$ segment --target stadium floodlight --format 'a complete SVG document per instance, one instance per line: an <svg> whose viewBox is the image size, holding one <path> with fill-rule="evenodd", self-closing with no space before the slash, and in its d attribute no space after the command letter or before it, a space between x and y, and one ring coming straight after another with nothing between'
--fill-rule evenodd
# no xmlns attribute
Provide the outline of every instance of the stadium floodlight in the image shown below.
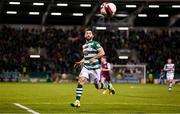
<svg viewBox="0 0 180 114"><path fill-rule="evenodd" d="M65 7L69 5L66 3L57 3L57 6L61 6Z"/></svg>
<svg viewBox="0 0 180 114"><path fill-rule="evenodd" d="M43 3L33 3L33 5L38 6L43 6L45 4Z"/></svg>
<svg viewBox="0 0 180 114"><path fill-rule="evenodd" d="M96 30L106 30L106 27L96 27Z"/></svg>
<svg viewBox="0 0 180 114"><path fill-rule="evenodd" d="M29 12L29 15L39 15L41 13L37 12Z"/></svg>
<svg viewBox="0 0 180 114"><path fill-rule="evenodd" d="M126 5L126 8L136 8L138 6L134 5Z"/></svg>
<svg viewBox="0 0 180 114"><path fill-rule="evenodd" d="M180 5L172 5L172 8L180 8Z"/></svg>
<svg viewBox="0 0 180 114"><path fill-rule="evenodd" d="M127 14L117 14L114 16L121 17L127 17L129 15Z"/></svg>
<svg viewBox="0 0 180 114"><path fill-rule="evenodd" d="M138 14L138 17L147 17L147 14Z"/></svg>
<svg viewBox="0 0 180 114"><path fill-rule="evenodd" d="M119 59L128 59L128 56L119 56Z"/></svg>
<svg viewBox="0 0 180 114"><path fill-rule="evenodd" d="M20 2L9 2L9 4L14 5L20 5Z"/></svg>
<svg viewBox="0 0 180 114"><path fill-rule="evenodd" d="M52 12L51 15L56 16L61 16L62 14L63 13L56 12Z"/></svg>
<svg viewBox="0 0 180 114"><path fill-rule="evenodd" d="M91 4L80 4L80 7L91 7Z"/></svg>
<svg viewBox="0 0 180 114"><path fill-rule="evenodd" d="M30 55L30 58L40 58L40 55Z"/></svg>
<svg viewBox="0 0 180 114"><path fill-rule="evenodd" d="M17 11L7 11L6 14L17 14Z"/></svg>
<svg viewBox="0 0 180 114"><path fill-rule="evenodd" d="M127 27L118 27L118 30L129 30L129 28Z"/></svg>
<svg viewBox="0 0 180 114"><path fill-rule="evenodd" d="M73 13L73 16L83 16L83 13Z"/></svg>
<svg viewBox="0 0 180 114"><path fill-rule="evenodd" d="M167 14L159 14L158 17L169 17L169 15Z"/></svg>
<svg viewBox="0 0 180 114"><path fill-rule="evenodd" d="M147 7L152 8L159 8L159 5L150 5Z"/></svg>

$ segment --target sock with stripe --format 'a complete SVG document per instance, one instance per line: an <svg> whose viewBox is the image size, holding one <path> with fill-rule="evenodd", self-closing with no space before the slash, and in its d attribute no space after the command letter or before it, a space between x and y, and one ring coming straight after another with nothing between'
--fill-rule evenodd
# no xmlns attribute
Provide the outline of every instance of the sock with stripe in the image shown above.
<svg viewBox="0 0 180 114"><path fill-rule="evenodd" d="M172 81L169 85L169 88L172 88L172 84L173 86Z"/></svg>
<svg viewBox="0 0 180 114"><path fill-rule="evenodd" d="M110 87L108 83L101 83L101 89L110 89Z"/></svg>
<svg viewBox="0 0 180 114"><path fill-rule="evenodd" d="M80 84L78 84L76 90L76 100L79 100L79 102L83 91L83 86Z"/></svg>

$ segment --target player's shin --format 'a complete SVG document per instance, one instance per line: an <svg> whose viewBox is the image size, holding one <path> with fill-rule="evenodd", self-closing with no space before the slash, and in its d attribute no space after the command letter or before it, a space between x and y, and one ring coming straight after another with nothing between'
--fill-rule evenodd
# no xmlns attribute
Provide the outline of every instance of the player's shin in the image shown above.
<svg viewBox="0 0 180 114"><path fill-rule="evenodd" d="M110 87L108 83L100 83L100 89L110 89Z"/></svg>
<svg viewBox="0 0 180 114"><path fill-rule="evenodd" d="M173 86L172 82L170 82L169 87L172 88L172 84Z"/></svg>
<svg viewBox="0 0 180 114"><path fill-rule="evenodd" d="M83 86L80 84L78 84L76 90L76 100L79 100L79 102L83 91Z"/></svg>
<svg viewBox="0 0 180 114"><path fill-rule="evenodd" d="M94 83L96 88L99 89L109 89L110 87L108 83L103 83L101 81L100 83L98 79L94 79Z"/></svg>

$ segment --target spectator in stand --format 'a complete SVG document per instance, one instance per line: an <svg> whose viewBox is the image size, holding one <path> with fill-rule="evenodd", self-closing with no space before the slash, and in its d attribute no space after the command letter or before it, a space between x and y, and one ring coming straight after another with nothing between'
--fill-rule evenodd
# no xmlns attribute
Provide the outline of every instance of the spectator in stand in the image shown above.
<svg viewBox="0 0 180 114"><path fill-rule="evenodd" d="M64 59L64 66L65 72L69 73L72 71L71 67L74 63L76 61L82 56L80 52L83 42L84 44L83 36L84 32L82 28L79 31L76 27L72 29L66 30L59 28L47 28L42 31L37 29L18 28L18 27L15 28L7 26L1 26L0 29L0 60L0 70L10 71L19 70L25 63L30 71L36 66L48 66L54 64L56 59L56 53L60 52ZM131 49L135 49L138 53L140 63L144 63L147 64L147 70L151 70L153 73L158 71L164 63L161 61L166 61L167 57L172 56L174 61L176 65L180 65L180 50L177 45L180 44L180 31L172 32L170 36L167 31L160 30L158 31L147 31L149 32L131 30L129 32L129 36L126 36L126 32L122 31L96 31L96 35L99 37L95 39L101 43L106 53L106 56L110 63L115 64L119 64L120 62L116 50L119 49L126 48ZM37 63L32 64L29 60L29 48L45 48L47 57L43 58L43 62ZM176 72L180 72L180 66L177 66Z"/></svg>

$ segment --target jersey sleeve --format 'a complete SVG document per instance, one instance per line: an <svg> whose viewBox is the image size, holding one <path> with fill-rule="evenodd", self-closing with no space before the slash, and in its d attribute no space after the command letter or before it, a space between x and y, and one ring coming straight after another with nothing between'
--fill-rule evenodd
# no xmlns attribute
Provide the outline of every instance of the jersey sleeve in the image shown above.
<svg viewBox="0 0 180 114"><path fill-rule="evenodd" d="M165 63L163 70L167 71L166 70L166 65Z"/></svg>
<svg viewBox="0 0 180 114"><path fill-rule="evenodd" d="M173 63L173 71L175 71L175 65Z"/></svg>
<svg viewBox="0 0 180 114"><path fill-rule="evenodd" d="M94 46L96 50L98 50L103 47L97 42L94 42Z"/></svg>

